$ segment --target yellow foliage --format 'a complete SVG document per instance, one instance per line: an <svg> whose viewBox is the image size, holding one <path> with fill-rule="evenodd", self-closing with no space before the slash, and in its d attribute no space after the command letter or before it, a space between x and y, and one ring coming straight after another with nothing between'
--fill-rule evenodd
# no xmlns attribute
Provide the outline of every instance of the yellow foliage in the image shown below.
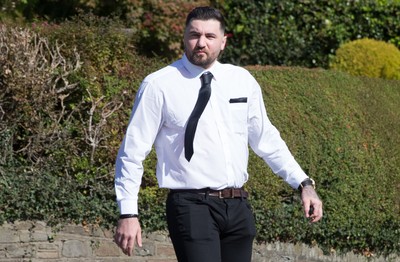
<svg viewBox="0 0 400 262"><path fill-rule="evenodd" d="M377 78L394 79L400 79L400 50L395 45L381 41L365 38L344 44L336 51L336 55L332 60L330 64L330 68L346 72L355 76L364 76Z"/></svg>

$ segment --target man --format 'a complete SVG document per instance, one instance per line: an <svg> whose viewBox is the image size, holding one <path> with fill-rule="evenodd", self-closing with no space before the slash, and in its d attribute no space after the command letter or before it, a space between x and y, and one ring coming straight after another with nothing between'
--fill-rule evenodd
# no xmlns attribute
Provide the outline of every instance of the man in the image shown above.
<svg viewBox="0 0 400 262"><path fill-rule="evenodd" d="M146 77L142 83L136 98L127 130L117 157L115 185L121 215L114 240L127 255L131 255L135 243L142 245L141 230L138 218L137 198L143 171L142 163L154 144L158 158L157 167L158 186L171 189L167 201L167 217L168 227L178 261L203 262L225 261L234 262L251 261L252 245L255 234L255 225L253 216L247 200L248 194L241 188L248 179L247 167L248 161L248 144L281 177L294 188L302 189L302 201L306 217L313 223L322 218L322 204L313 187L313 182L302 170L291 154L278 132L268 119L258 83L245 69L232 65L218 63L217 58L226 45L224 18L218 10L208 7L198 7L191 11L187 17L184 35L184 55L180 60Z"/></svg>

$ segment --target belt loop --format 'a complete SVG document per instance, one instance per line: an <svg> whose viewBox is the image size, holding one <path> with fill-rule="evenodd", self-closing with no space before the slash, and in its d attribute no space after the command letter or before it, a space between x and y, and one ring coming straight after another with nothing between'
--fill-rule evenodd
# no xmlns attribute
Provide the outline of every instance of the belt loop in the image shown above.
<svg viewBox="0 0 400 262"><path fill-rule="evenodd" d="M205 200L208 200L209 198L210 188L206 188L205 195Z"/></svg>

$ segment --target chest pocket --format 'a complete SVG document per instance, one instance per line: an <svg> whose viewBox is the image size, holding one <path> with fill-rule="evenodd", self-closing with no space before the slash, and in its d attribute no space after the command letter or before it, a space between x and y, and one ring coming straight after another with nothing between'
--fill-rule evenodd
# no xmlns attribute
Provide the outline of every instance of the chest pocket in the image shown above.
<svg viewBox="0 0 400 262"><path fill-rule="evenodd" d="M231 117L231 123L232 131L235 133L241 134L245 134L247 131L247 121L248 109L247 98L245 97L242 97L238 98L233 98L229 100L229 105L228 105Z"/></svg>

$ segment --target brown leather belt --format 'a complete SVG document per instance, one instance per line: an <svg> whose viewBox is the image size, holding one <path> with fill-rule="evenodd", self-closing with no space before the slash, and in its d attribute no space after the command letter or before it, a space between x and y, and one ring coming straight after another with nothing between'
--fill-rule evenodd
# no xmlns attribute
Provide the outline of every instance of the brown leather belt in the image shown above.
<svg viewBox="0 0 400 262"><path fill-rule="evenodd" d="M243 188L227 188L220 190L214 190L206 188L204 189L174 189L169 191L172 193L193 193L211 196L216 197L223 199L230 198L248 198L249 194L250 193L246 192Z"/></svg>

